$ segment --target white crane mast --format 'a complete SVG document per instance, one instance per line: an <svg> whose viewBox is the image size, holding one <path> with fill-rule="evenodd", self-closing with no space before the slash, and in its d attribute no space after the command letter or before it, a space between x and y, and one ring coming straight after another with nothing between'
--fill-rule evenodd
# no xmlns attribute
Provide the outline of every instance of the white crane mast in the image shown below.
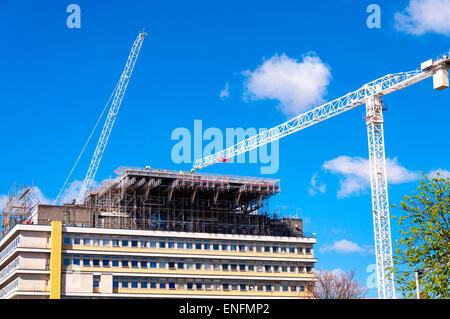
<svg viewBox="0 0 450 319"><path fill-rule="evenodd" d="M134 42L123 72L113 93L113 97L108 115L105 122L96 148L87 173L82 185L81 189L76 202L78 204L83 204L87 194L91 189L103 154L116 118L133 70L141 48L144 38L148 34L145 32L140 32L137 38Z"/></svg>
<svg viewBox="0 0 450 319"><path fill-rule="evenodd" d="M389 299L395 298L395 287L393 274L388 271L393 266L387 181L383 126L383 109L382 96L402 89L435 75L435 88L440 89L448 87L448 68L450 64L449 53L438 57L435 61L431 60L422 63L420 70L387 75L372 82L366 84L357 90L330 102L317 107L282 124L240 142L223 150L195 161L193 168L200 169L213 164L227 161L233 157L264 145L318 123L366 103L366 121L368 133L369 157L373 217L377 274L378 298Z"/></svg>

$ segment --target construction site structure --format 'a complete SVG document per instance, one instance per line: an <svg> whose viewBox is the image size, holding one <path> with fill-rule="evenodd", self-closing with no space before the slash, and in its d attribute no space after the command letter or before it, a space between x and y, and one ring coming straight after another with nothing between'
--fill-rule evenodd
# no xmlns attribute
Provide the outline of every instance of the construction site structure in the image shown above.
<svg viewBox="0 0 450 319"><path fill-rule="evenodd" d="M0 243L0 298L127 298L178 297L201 298L309 298L313 296L315 278L314 267L317 260L314 256L315 235L304 232L301 219L277 216L269 211L269 199L280 192L280 181L276 179L195 173L146 168L119 167L116 178L105 182L86 197L83 206L75 202L62 205L37 205L35 214L30 214L26 222L17 223L5 233Z"/></svg>
<svg viewBox="0 0 450 319"><path fill-rule="evenodd" d="M364 85L357 90L349 93L332 101L316 107L309 111L299 115L284 123L242 141L237 144L195 161L193 169L200 169L218 163L230 162L231 158L304 129L362 105L366 103L366 121L368 136L370 177L371 185L372 207L377 275L378 297L385 299L393 299L396 295L393 272L389 270L393 268L388 192L383 125L383 96L410 86L432 76L434 89L441 90L449 87L449 80L448 69L450 65L450 51L434 59L430 59L422 63L420 69L411 71L387 75Z"/></svg>

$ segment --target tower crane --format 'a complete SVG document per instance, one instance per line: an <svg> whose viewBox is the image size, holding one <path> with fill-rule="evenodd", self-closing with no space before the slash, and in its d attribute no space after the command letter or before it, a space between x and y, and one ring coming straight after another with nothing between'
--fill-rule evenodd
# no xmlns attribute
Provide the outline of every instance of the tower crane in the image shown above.
<svg viewBox="0 0 450 319"><path fill-rule="evenodd" d="M115 121L122 101L131 76L137 59L144 39L147 33L142 30L134 42L123 72L119 80L113 93L113 97L109 111L105 122L97 145L88 170L76 202L78 204L83 204L87 193L91 190L102 156L104 152L112 129Z"/></svg>
<svg viewBox="0 0 450 319"><path fill-rule="evenodd" d="M440 90L449 87L448 70L450 63L450 52L435 59L428 60L422 63L420 69L412 71L387 75L364 85L359 89L325 104L316 107L307 112L303 113L284 123L244 140L237 144L195 161L192 170L200 169L219 162L228 162L233 157L264 145L350 110L365 103L366 107L366 114L365 119L367 127L369 151L369 159L372 205L375 245L378 294L379 298L388 299L395 298L395 288L393 274L388 271L392 266L392 252L389 207L383 127L383 96L407 87L433 76L434 88Z"/></svg>

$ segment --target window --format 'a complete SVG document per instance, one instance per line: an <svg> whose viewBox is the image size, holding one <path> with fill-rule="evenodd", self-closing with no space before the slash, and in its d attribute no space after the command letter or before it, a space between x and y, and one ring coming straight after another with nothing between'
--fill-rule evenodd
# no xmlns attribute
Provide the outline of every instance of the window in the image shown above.
<svg viewBox="0 0 450 319"><path fill-rule="evenodd" d="M138 288L138 280L137 278L133 278L131 281L131 288L136 289Z"/></svg>
<svg viewBox="0 0 450 319"><path fill-rule="evenodd" d="M280 248L281 253L287 253L287 247L285 245L281 245Z"/></svg>
<svg viewBox="0 0 450 319"><path fill-rule="evenodd" d="M222 251L227 251L228 249L228 247L227 242L223 241L225 242L222 242Z"/></svg>
<svg viewBox="0 0 450 319"><path fill-rule="evenodd" d="M128 288L128 277L122 277L121 280L121 287L124 288Z"/></svg>
<svg viewBox="0 0 450 319"><path fill-rule="evenodd" d="M148 285L147 280L148 279L142 278L140 284L141 282L141 289L147 289Z"/></svg>
<svg viewBox="0 0 450 319"><path fill-rule="evenodd" d="M204 270L210 271L211 269L211 261L209 260L204 260Z"/></svg>
<svg viewBox="0 0 450 319"><path fill-rule="evenodd" d="M263 271L263 267L262 264L257 264L257 270L258 272L262 272Z"/></svg>
<svg viewBox="0 0 450 319"><path fill-rule="evenodd" d="M175 269L175 262L173 261L169 261L168 264L169 269Z"/></svg>
<svg viewBox="0 0 450 319"><path fill-rule="evenodd" d="M213 250L218 251L219 249L219 245L216 241L214 244L213 242Z"/></svg>
<svg viewBox="0 0 450 319"><path fill-rule="evenodd" d="M311 273L312 271L312 267L308 266L307 265L306 270L307 273Z"/></svg>
<svg viewBox="0 0 450 319"><path fill-rule="evenodd" d="M252 242L249 242L248 245L247 249L250 253L251 252L253 251L253 247L254 247Z"/></svg>
<svg viewBox="0 0 450 319"><path fill-rule="evenodd" d="M138 247L138 240L136 239L132 239L131 242L131 247L136 248Z"/></svg>
<svg viewBox="0 0 450 319"><path fill-rule="evenodd" d="M156 258L150 258L150 268L156 268L157 263L156 262Z"/></svg>
<svg viewBox="0 0 450 319"><path fill-rule="evenodd" d="M252 264L248 264L248 271L254 271L254 265Z"/></svg>
<svg viewBox="0 0 450 319"><path fill-rule="evenodd" d="M122 239L122 247L128 247L129 243L130 242L126 239Z"/></svg>
<svg viewBox="0 0 450 319"><path fill-rule="evenodd" d="M184 240L182 239L178 239L177 242L177 249L183 249L184 247Z"/></svg>
<svg viewBox="0 0 450 319"><path fill-rule="evenodd" d="M140 258L140 267L142 268L146 268L148 267L147 263L147 259L145 258Z"/></svg>
<svg viewBox="0 0 450 319"><path fill-rule="evenodd" d="M268 292L272 291L272 285L268 284L266 284L266 291L270 291Z"/></svg>
<svg viewBox="0 0 450 319"><path fill-rule="evenodd" d="M204 241L204 250L210 250L210 241Z"/></svg>
<svg viewBox="0 0 450 319"><path fill-rule="evenodd" d="M297 286L295 284L291 284L291 292L296 292L297 290Z"/></svg>
<svg viewBox="0 0 450 319"><path fill-rule="evenodd" d="M209 282L205 282L205 290L211 290L212 288L211 287L211 283Z"/></svg>
<svg viewBox="0 0 450 319"><path fill-rule="evenodd" d="M159 268L161 269L165 269L166 267L166 260L161 258L160 260L159 258Z"/></svg>
<svg viewBox="0 0 450 319"><path fill-rule="evenodd" d="M264 268L265 268L265 272L271 272L271 266L269 265L265 265Z"/></svg>
<svg viewBox="0 0 450 319"><path fill-rule="evenodd" d="M193 282L187 282L187 289L189 290L193 290Z"/></svg>
<svg viewBox="0 0 450 319"><path fill-rule="evenodd" d="M93 266L96 267L100 267L100 257L98 256L93 256Z"/></svg>
<svg viewBox="0 0 450 319"><path fill-rule="evenodd" d="M112 241L113 247L119 247L119 244L121 242L117 239L113 239Z"/></svg>
<svg viewBox="0 0 450 319"><path fill-rule="evenodd" d="M222 270L224 271L228 271L228 264L222 264Z"/></svg>
<svg viewBox="0 0 450 319"><path fill-rule="evenodd" d="M245 252L246 251L245 247L246 248L244 244L239 244L239 251L241 252Z"/></svg>
<svg viewBox="0 0 450 319"><path fill-rule="evenodd" d="M304 271L304 267L302 266L298 266L298 271L299 273L303 273Z"/></svg>
<svg viewBox="0 0 450 319"><path fill-rule="evenodd" d="M257 243L256 242L255 247L256 252L261 252L262 251L262 247L261 243Z"/></svg>
<svg viewBox="0 0 450 319"><path fill-rule="evenodd" d="M231 271L237 271L237 264L234 262L230 264Z"/></svg>
<svg viewBox="0 0 450 319"><path fill-rule="evenodd" d="M220 265L218 261L215 261L213 265L213 270L216 271L220 271Z"/></svg>
<svg viewBox="0 0 450 319"><path fill-rule="evenodd" d="M126 268L129 267L129 261L128 257L124 257L126 256L122 257L122 268Z"/></svg>
<svg viewBox="0 0 450 319"><path fill-rule="evenodd" d="M201 270L202 268L202 263L200 262L196 262L195 266L196 270Z"/></svg>
<svg viewBox="0 0 450 319"><path fill-rule="evenodd" d="M278 245L274 244L272 246L272 252L274 253L278 253Z"/></svg>
<svg viewBox="0 0 450 319"><path fill-rule="evenodd" d="M189 270L193 269L193 262L191 261L187 261L186 264L186 268Z"/></svg>
<svg viewBox="0 0 450 319"><path fill-rule="evenodd" d="M168 248L170 249L174 249L175 247L175 243L174 239L169 239L168 244Z"/></svg>
<svg viewBox="0 0 450 319"><path fill-rule="evenodd" d="M169 289L173 289L172 290L176 289L176 285L175 282L169 282Z"/></svg>
<svg viewBox="0 0 450 319"><path fill-rule="evenodd" d="M90 245L90 237L83 237L83 245Z"/></svg>
<svg viewBox="0 0 450 319"><path fill-rule="evenodd" d="M214 290L220 290L220 282L214 282Z"/></svg>
<svg viewBox="0 0 450 319"><path fill-rule="evenodd" d="M264 248L264 252L270 252L270 248L269 244L265 244Z"/></svg>
<svg viewBox="0 0 450 319"><path fill-rule="evenodd" d="M70 256L68 255L63 255L63 261L62 265L65 266L69 266L70 264Z"/></svg>
<svg viewBox="0 0 450 319"><path fill-rule="evenodd" d="M159 239L159 248L166 248L166 243L165 239Z"/></svg>
<svg viewBox="0 0 450 319"><path fill-rule="evenodd" d="M119 257L112 257L112 266L115 267L119 267Z"/></svg>
<svg viewBox="0 0 450 319"><path fill-rule="evenodd" d="M296 270L295 266L290 266L289 269L290 267L290 272L291 272L295 273L296 271Z"/></svg>
<svg viewBox="0 0 450 319"><path fill-rule="evenodd" d="M117 277L113 277L113 288L118 288L119 286L119 281Z"/></svg>
<svg viewBox="0 0 450 319"><path fill-rule="evenodd" d="M288 292L288 285L284 283L283 283L282 287L282 291L284 292Z"/></svg>
<svg viewBox="0 0 450 319"><path fill-rule="evenodd" d="M246 291L246 284L245 283L241 283L240 286L240 290L242 291Z"/></svg>
<svg viewBox="0 0 450 319"><path fill-rule="evenodd" d="M280 285L278 284L274 284L274 291L280 291Z"/></svg>
<svg viewBox="0 0 450 319"><path fill-rule="evenodd" d="M299 254L303 254L303 248L301 247L297 247L297 253Z"/></svg>
<svg viewBox="0 0 450 319"><path fill-rule="evenodd" d="M157 280L152 280L150 283L150 288L152 289L156 289L157 284L156 281Z"/></svg>
<svg viewBox="0 0 450 319"><path fill-rule="evenodd" d="M223 283L223 285L222 286L224 291L228 291L229 289L229 284L227 283Z"/></svg>
<svg viewBox="0 0 450 319"><path fill-rule="evenodd" d="M180 269L184 269L184 262L182 261L178 261L177 268Z"/></svg>
<svg viewBox="0 0 450 319"><path fill-rule="evenodd" d="M105 246L109 246L109 241L110 243L109 239L105 238L102 240L102 245Z"/></svg>
<svg viewBox="0 0 450 319"><path fill-rule="evenodd" d="M78 236L74 236L73 239L73 245L80 245L80 237Z"/></svg>
<svg viewBox="0 0 450 319"><path fill-rule="evenodd" d="M110 261L108 256L104 256L102 259L102 263L103 267L110 267Z"/></svg>
<svg viewBox="0 0 450 319"><path fill-rule="evenodd" d="M302 292L304 291L304 286L300 284L299 287L299 291Z"/></svg>
<svg viewBox="0 0 450 319"><path fill-rule="evenodd" d="M159 288L162 289L166 289L166 282L164 281L160 281L159 284Z"/></svg>
<svg viewBox="0 0 450 319"><path fill-rule="evenodd" d="M132 257L131 263L131 267L134 268L138 268L138 265L139 261L138 257Z"/></svg>
<svg viewBox="0 0 450 319"><path fill-rule="evenodd" d="M294 254L295 252L295 248L294 247L290 245L289 248L289 253Z"/></svg>
<svg viewBox="0 0 450 319"><path fill-rule="evenodd" d="M278 265L274 265L273 268L274 272L279 272L280 271L279 267L280 268Z"/></svg>
<svg viewBox="0 0 450 319"><path fill-rule="evenodd" d="M90 266L90 256L83 256L83 266L88 267Z"/></svg>
<svg viewBox="0 0 450 319"><path fill-rule="evenodd" d="M180 290L184 290L184 280L178 280L178 289Z"/></svg>
<svg viewBox="0 0 450 319"><path fill-rule="evenodd" d="M151 239L149 242L149 247L151 248L155 248L157 247L157 243L156 239Z"/></svg>
<svg viewBox="0 0 450 319"><path fill-rule="evenodd" d="M147 240L145 239L141 239L140 242L140 247L142 248L146 248L147 246Z"/></svg>
<svg viewBox="0 0 450 319"><path fill-rule="evenodd" d="M64 236L63 239L63 245L70 245L71 243L71 237L69 236Z"/></svg>
<svg viewBox="0 0 450 319"><path fill-rule="evenodd" d="M230 242L230 251L236 251L237 248L235 243L234 242Z"/></svg>
<svg viewBox="0 0 450 319"><path fill-rule="evenodd" d="M193 249L193 244L192 240L187 240L186 243L186 249Z"/></svg>
<svg viewBox="0 0 450 319"><path fill-rule="evenodd" d="M250 291L254 291L255 284L253 283L255 282L249 282L248 285L248 290Z"/></svg>
<svg viewBox="0 0 450 319"><path fill-rule="evenodd" d="M202 249L202 242L200 241L196 241L195 244L195 249L200 250Z"/></svg>
<svg viewBox="0 0 450 319"><path fill-rule="evenodd" d="M233 290L237 290L238 288L238 283L234 281L232 281L231 284L231 289Z"/></svg>
<svg viewBox="0 0 450 319"><path fill-rule="evenodd" d="M100 276L96 275L94 276L93 277L93 288L99 288L100 280Z"/></svg>
<svg viewBox="0 0 450 319"><path fill-rule="evenodd" d="M307 247L309 248L306 248L306 254L311 254L311 248Z"/></svg>
<svg viewBox="0 0 450 319"><path fill-rule="evenodd" d="M100 244L100 239L98 238L93 238L93 246L99 246Z"/></svg>
<svg viewBox="0 0 450 319"><path fill-rule="evenodd" d="M262 284L258 284L257 286L257 290L259 291L263 291L264 289L264 288Z"/></svg>

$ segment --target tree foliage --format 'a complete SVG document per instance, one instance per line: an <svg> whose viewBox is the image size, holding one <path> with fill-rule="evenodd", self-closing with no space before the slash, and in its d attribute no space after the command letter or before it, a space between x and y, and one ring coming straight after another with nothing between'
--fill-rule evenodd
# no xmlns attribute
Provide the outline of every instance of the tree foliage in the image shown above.
<svg viewBox="0 0 450 319"><path fill-rule="evenodd" d="M401 216L398 221L400 228L400 239L396 241L393 259L394 265L393 269L398 287L405 297L416 297L415 270L426 269L420 278L420 288L422 293L421 298L450 298L449 286L450 282L450 178L444 179L438 174L434 177L425 176L421 178L417 190L413 192L411 196L405 196L399 207L406 213Z"/></svg>
<svg viewBox="0 0 450 319"><path fill-rule="evenodd" d="M314 298L319 299L348 299L363 298L367 293L368 289L361 284L355 277L357 271L353 270L349 273L324 271L316 271L317 280L314 291Z"/></svg>

